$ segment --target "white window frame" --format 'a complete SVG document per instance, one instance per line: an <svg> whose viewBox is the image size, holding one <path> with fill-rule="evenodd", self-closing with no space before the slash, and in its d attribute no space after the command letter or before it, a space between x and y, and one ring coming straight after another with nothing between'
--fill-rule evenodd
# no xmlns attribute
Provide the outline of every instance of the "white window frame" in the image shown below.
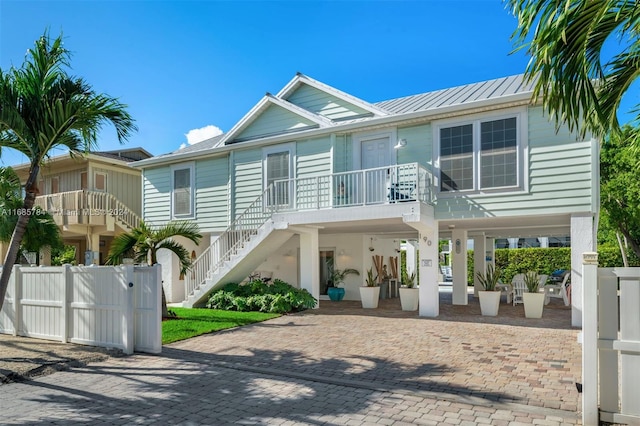
<svg viewBox="0 0 640 426"><path fill-rule="evenodd" d="M195 197L196 193L195 188L195 162L189 162L187 163L182 163L171 166L170 187L171 188L170 205L171 217L174 219L195 219ZM189 207L190 211L188 213L178 214L175 213L174 192L175 192L174 181L175 172L181 170L188 170L190 171L190 198Z"/></svg>
<svg viewBox="0 0 640 426"><path fill-rule="evenodd" d="M433 155L435 168L437 172L437 177L436 189L439 196L445 197L449 196L454 197L458 194L489 194L528 191L528 181L525 177L528 172L528 166L526 161L528 150L528 124L526 107L518 107L495 112L470 115L453 119L439 120L432 123L433 141ZM511 118L516 118L516 165L517 169L516 178L516 185L503 187L485 188L480 188L481 176L481 123ZM440 129L459 126L473 124L473 188L459 191L441 191L440 162Z"/></svg>
<svg viewBox="0 0 640 426"><path fill-rule="evenodd" d="M294 141L290 143L282 144L266 147L262 149L262 192L266 191L268 184L268 180L267 159L269 155L286 152L289 154L289 179L295 179L296 175L296 171L294 167L296 154L296 145ZM294 200L293 185L290 185L289 192L289 203L291 206Z"/></svg>

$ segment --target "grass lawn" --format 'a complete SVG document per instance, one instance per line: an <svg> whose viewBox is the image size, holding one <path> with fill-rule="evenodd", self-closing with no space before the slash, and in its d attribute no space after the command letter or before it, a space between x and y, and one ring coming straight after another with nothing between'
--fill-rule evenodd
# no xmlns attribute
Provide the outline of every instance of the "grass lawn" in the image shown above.
<svg viewBox="0 0 640 426"><path fill-rule="evenodd" d="M209 309L171 308L169 309L177 314L177 318L163 321L162 326L162 343L166 344L181 340L216 331L259 322L274 318L281 315L275 314L255 312L241 312Z"/></svg>

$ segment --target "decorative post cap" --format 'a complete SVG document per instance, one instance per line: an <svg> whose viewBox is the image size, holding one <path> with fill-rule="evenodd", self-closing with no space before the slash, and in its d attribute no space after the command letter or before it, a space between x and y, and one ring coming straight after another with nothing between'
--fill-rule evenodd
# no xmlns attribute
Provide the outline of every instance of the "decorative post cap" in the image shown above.
<svg viewBox="0 0 640 426"><path fill-rule="evenodd" d="M598 264L598 253L596 252L587 252L583 253L583 265L593 265L597 266Z"/></svg>

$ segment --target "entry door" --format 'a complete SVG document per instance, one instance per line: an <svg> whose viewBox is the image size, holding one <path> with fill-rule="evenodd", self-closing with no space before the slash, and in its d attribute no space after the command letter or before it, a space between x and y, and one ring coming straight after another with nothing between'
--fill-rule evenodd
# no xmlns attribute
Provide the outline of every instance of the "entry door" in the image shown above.
<svg viewBox="0 0 640 426"><path fill-rule="evenodd" d="M320 295L327 295L328 283L331 275L334 262L335 251L332 249L320 249L319 256L320 261L319 265Z"/></svg>
<svg viewBox="0 0 640 426"><path fill-rule="evenodd" d="M386 166L391 165L390 144L390 137L383 137L374 139L364 140L361 143L361 165L363 170L368 170L365 174L365 195L367 204L382 203L387 200L386 196L387 192L389 172Z"/></svg>

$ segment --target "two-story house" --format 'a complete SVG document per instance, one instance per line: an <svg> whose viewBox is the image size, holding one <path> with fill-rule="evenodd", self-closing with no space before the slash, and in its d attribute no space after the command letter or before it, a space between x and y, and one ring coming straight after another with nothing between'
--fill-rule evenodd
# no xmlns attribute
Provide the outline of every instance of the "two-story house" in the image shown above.
<svg viewBox="0 0 640 426"><path fill-rule="evenodd" d="M255 270L270 271L275 277L306 289L319 299L326 291L326 266L330 261L338 268L357 268L362 274L346 279L346 299L358 299L363 273L374 265L373 256L380 256L389 265L405 240L419 271L420 316L439 315L438 279L438 239L450 238L453 270L453 304L467 304L467 240L474 240L476 272L492 262L496 238L569 237L572 245L573 323L580 324L581 265L580 253L594 250L595 221L598 210L598 142L590 138L582 140L564 128L558 130L532 98L532 87L518 75L379 102L369 103L299 73L275 95L267 93L230 131L220 136L165 155L139 161L131 165L143 170L143 218L153 225L176 219L196 220L206 237L200 247L192 247L196 267L186 277L179 277L176 261L166 258L164 270L167 298L190 306L203 303L211 290L231 281L239 282Z"/></svg>
<svg viewBox="0 0 640 426"><path fill-rule="evenodd" d="M78 156L71 156L67 154L52 157L41 168L37 183L39 191L35 204L51 213L60 230L65 244L75 246L77 264L104 264L113 237L122 232L126 232L139 224L142 210L141 181L141 171L127 164L152 157L150 153L141 148L128 148L111 151L97 151ZM27 180L30 164L22 164L13 167L23 183ZM48 253L41 253L41 264L49 264Z"/></svg>

